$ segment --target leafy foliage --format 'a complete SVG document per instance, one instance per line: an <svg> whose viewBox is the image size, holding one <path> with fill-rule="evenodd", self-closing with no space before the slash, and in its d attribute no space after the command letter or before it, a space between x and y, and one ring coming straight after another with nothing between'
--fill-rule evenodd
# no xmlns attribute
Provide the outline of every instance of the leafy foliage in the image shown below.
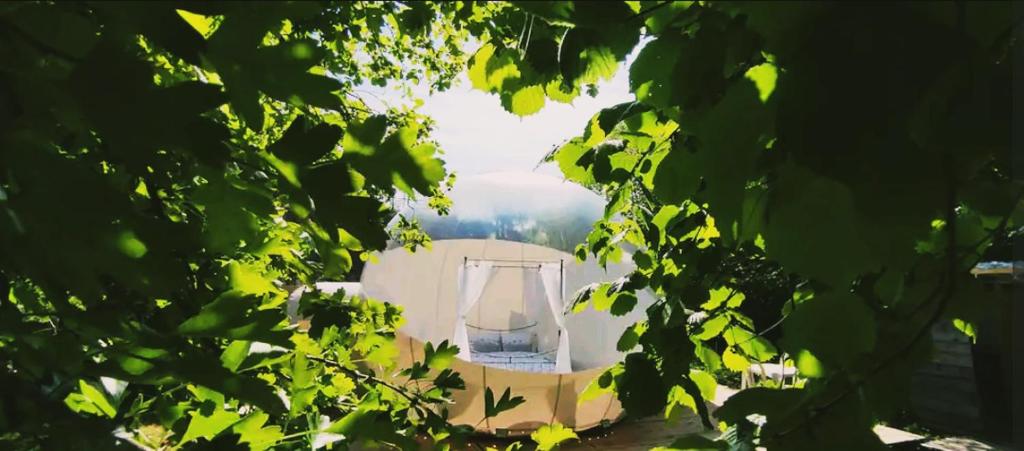
<svg viewBox="0 0 1024 451"><path fill-rule="evenodd" d="M445 343L425 349L426 361L394 369L400 310L379 301L305 292L294 319L286 315L287 288L344 276L388 240L389 201L397 194L432 197L431 204L444 211L444 171L427 119L408 107L373 112L358 95L363 84L445 88L464 66L474 87L495 94L506 109L522 116L593 91L639 46L628 73L635 100L605 109L551 156L568 178L599 191L609 199L604 216L575 254L605 263L629 256L638 269L616 282L587 288L576 301L623 315L636 307L635 289L650 288L659 299L617 344L628 356L591 384L580 398L614 390L632 416L692 409L711 425L705 402L715 391L709 372L789 355L809 381L803 388L747 390L730 399L715 415L728 426L719 441L681 437L677 448L877 449L869 426L898 410L914 366L927 356L930 325L955 318L963 331L991 308L967 273L988 248L1021 225L1021 182L1011 177L1009 83L1016 19L1010 4L956 3L869 5L835 3L641 2L404 3L282 2L251 9L235 3L11 3L0 6L0 362L0 443L15 449L130 448L130 441L154 448L289 449L373 442L414 449L424 437L443 447L460 444L469 428L447 425L444 407L451 392L466 385L447 365L456 350ZM772 326L744 305L765 303L754 287L775 286L786 300ZM411 248L430 245L413 220L402 217L394 236ZM571 435L554 424L537 432L538 444L553 446ZM757 285L739 262L762 262L775 282ZM486 391L488 416L521 403L506 390L497 401ZM471 58L460 50L471 37L482 44ZM766 417L763 426L749 422L751 413Z"/></svg>
<svg viewBox="0 0 1024 451"><path fill-rule="evenodd" d="M615 283L586 287L574 302L623 315L635 304L617 299L645 286L659 296L644 322L626 330L618 349L633 352L593 383L582 397L613 389L629 413L639 416L689 406L710 423L703 401L714 393L700 389L690 366L738 371L786 352L810 381L801 389L753 389L734 396L716 415L732 431L715 443L698 437L680 438L678 449L750 449L755 444L773 449L875 449L880 446L869 427L902 406L912 369L928 355L931 324L955 319L962 331L1000 300L980 293L968 272L989 246L1020 226L1022 183L1010 176L1009 65L1017 22L1007 5L794 3L782 5L751 2L546 2L521 6L556 31L536 34L529 47L496 38L474 57L475 87L507 97L519 93L519 82L558 81L558 90L546 91L549 100L569 101L598 76L613 73L635 42L642 43L628 70L634 101L604 109L583 126L583 133L549 155L568 178L603 193L608 200L605 217L576 252L579 258L595 257L601 264L621 258L628 246L638 270ZM533 48L558 47L559 73L535 70ZM746 421L754 412L767 417L761 428ZM503 102L510 113L527 114L533 111Z"/></svg>
<svg viewBox="0 0 1024 451"><path fill-rule="evenodd" d="M510 388L506 388L501 397L495 402L493 391L488 387L485 392L485 418L495 417L502 412L509 410L525 402L524 398L520 396L512 397Z"/></svg>
<svg viewBox="0 0 1024 451"><path fill-rule="evenodd" d="M397 193L443 199L444 167L429 136L430 121L409 108L371 111L358 95L363 84L445 88L466 63L461 49L470 35L487 35L491 18L508 7L474 3L274 3L253 9L241 4L196 2L140 4L22 2L0 6L0 209L0 359L5 369L0 390L0 447L22 449L118 449L140 444L156 449L306 449L368 440L413 449L416 435L428 435L440 443L458 442L467 431L446 425L443 409L452 391L465 385L447 366L457 351L443 342L403 377L391 378L397 351L391 337L401 321L399 309L377 301L305 292L292 319L285 313L287 290L323 279L341 279L370 252L385 247L390 199Z"/></svg>
<svg viewBox="0 0 1024 451"><path fill-rule="evenodd" d="M541 426L535 432L531 434L531 439L537 443L537 449L541 451L545 451L554 449L558 449L559 445L570 440L579 439L574 431L558 423L553 424Z"/></svg>

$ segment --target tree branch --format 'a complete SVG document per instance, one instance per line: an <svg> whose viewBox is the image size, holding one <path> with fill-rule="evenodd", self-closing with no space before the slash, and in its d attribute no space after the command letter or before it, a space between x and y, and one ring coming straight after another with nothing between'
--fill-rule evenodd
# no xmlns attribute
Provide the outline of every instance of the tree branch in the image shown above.
<svg viewBox="0 0 1024 451"><path fill-rule="evenodd" d="M37 39L16 26L11 26L0 21L0 29L6 30L19 37L40 52L51 55L72 63L78 63L82 61L81 59L56 48Z"/></svg>
<svg viewBox="0 0 1024 451"><path fill-rule="evenodd" d="M657 10L669 5L674 2L670 1L664 1L658 4L641 11L637 12L634 16L630 17L629 21L630 20L636 20L652 13Z"/></svg>
<svg viewBox="0 0 1024 451"><path fill-rule="evenodd" d="M382 385L396 392L407 399L415 406L423 401L416 395L410 394L406 388L395 385L382 379L347 367L336 361L321 357L315 356L307 356L308 359L333 367L347 374L352 377L360 380L365 383L370 382L376 384Z"/></svg>

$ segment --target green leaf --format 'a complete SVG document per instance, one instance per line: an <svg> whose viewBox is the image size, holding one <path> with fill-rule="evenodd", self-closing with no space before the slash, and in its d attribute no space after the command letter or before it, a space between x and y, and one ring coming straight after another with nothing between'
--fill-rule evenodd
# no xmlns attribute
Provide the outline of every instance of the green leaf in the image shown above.
<svg viewBox="0 0 1024 451"><path fill-rule="evenodd" d="M487 386L485 393L485 417L490 418L494 417L503 412L511 409L525 402L525 398L518 396L512 397L510 388L506 388L501 397L496 403L491 388Z"/></svg>
<svg viewBox="0 0 1024 451"><path fill-rule="evenodd" d="M374 115L360 122L354 122L349 124L345 131L344 137L342 141L342 147L346 153L355 153L367 155L373 155L377 150L384 138L387 128L387 117L380 115Z"/></svg>
<svg viewBox="0 0 1024 451"><path fill-rule="evenodd" d="M327 124L320 124L311 126L304 115L296 118L286 131L282 138L269 147L270 151L280 159L304 166L313 163L332 151L342 137L342 128Z"/></svg>
<svg viewBox="0 0 1024 451"><path fill-rule="evenodd" d="M312 405L315 398L320 391L318 386L312 386L304 388L295 389L290 393L289 417L294 418L308 411Z"/></svg>
<svg viewBox="0 0 1024 451"><path fill-rule="evenodd" d="M614 74L618 65L616 56L612 50L600 41L600 35L597 31L580 28L570 28L563 37L559 51L559 66L563 80L570 81L575 84L594 83L601 79L610 79Z"/></svg>
<svg viewBox="0 0 1024 451"><path fill-rule="evenodd" d="M489 92L500 92L506 80L517 80L521 77L521 73L515 62L511 52L506 49L499 49L494 44L488 43L481 47L471 59L468 70L468 76L474 88Z"/></svg>
<svg viewBox="0 0 1024 451"><path fill-rule="evenodd" d="M240 295L245 295L256 296L271 293L279 293L280 291L274 284L272 280L268 279L262 272L261 268L255 265L248 264L237 261L231 261L227 266L229 282L233 288L233 292Z"/></svg>
<svg viewBox="0 0 1024 451"><path fill-rule="evenodd" d="M641 417L655 414L659 412L665 404L668 390L665 386L654 362L642 353L631 353L626 356L624 366L625 371L617 377L615 383L618 394L618 398L629 415L637 417Z"/></svg>
<svg viewBox="0 0 1024 451"><path fill-rule="evenodd" d="M189 412L192 416L187 428L180 441L182 443L187 443L200 438L211 439L213 438L236 423L241 417L237 413L227 411L218 406L210 414L204 414L199 410Z"/></svg>
<svg viewBox="0 0 1024 451"><path fill-rule="evenodd" d="M764 231L767 255L782 264L788 269L829 284L837 289L844 289L857 275L875 270L878 264L863 244L864 238L858 226L860 221L852 194L849 189L831 179L821 177L803 168L793 165L787 165L781 170L777 186L772 192L772 208L768 211L767 226ZM773 199L786 199L783 204ZM835 259L834 255L843 255L842 259Z"/></svg>
<svg viewBox="0 0 1024 451"><path fill-rule="evenodd" d="M574 4L569 2L547 1L528 2L528 1L515 2L516 7L528 12L552 21L570 23L573 16Z"/></svg>
<svg viewBox="0 0 1024 451"><path fill-rule="evenodd" d="M726 349L722 355L722 360L727 368L733 371L740 372L748 370L750 366L750 362L745 357L735 352L731 347Z"/></svg>
<svg viewBox="0 0 1024 451"><path fill-rule="evenodd" d="M518 116L526 116L534 114L540 111L543 107L545 103L545 95L544 88L539 85L532 85L519 88L514 92L509 95L507 101L503 100L503 104L508 111Z"/></svg>
<svg viewBox="0 0 1024 451"><path fill-rule="evenodd" d="M846 293L829 293L817 295L813 298L798 305L783 324L783 338L780 345L792 355L796 355L802 350L808 351L816 358L832 369L848 368L859 357L868 353L875 347L877 332L876 322L873 313L863 301L855 295Z"/></svg>
<svg viewBox="0 0 1024 451"><path fill-rule="evenodd" d="M179 333L190 335L207 334L226 331L235 327L241 326L247 318L247 313L254 307L258 305L258 298L235 291L230 291L222 294L210 303L204 306L201 312L182 323L178 328Z"/></svg>
<svg viewBox="0 0 1024 451"><path fill-rule="evenodd" d="M381 136L382 124L381 120L370 120L357 127L358 133L354 133L352 125L342 144L349 162L359 172L366 176L366 181L375 186L391 188L393 185L412 197L417 192L424 195L430 195L432 190L444 177L445 173L443 163L435 157L435 149L432 145L417 143L418 127L404 127L395 131L379 142L374 142Z"/></svg>
<svg viewBox="0 0 1024 451"><path fill-rule="evenodd" d="M21 33L25 33L47 46L77 58L81 58L87 55L89 51L96 43L98 39L95 26L91 21L84 17L71 11L44 7L43 5L25 5L18 8L13 8L8 14L8 20Z"/></svg>
<svg viewBox="0 0 1024 451"><path fill-rule="evenodd" d="M273 344L286 345L289 334L282 326L286 319L281 310L258 310L258 299L241 291L233 290L224 293L201 310L198 314L188 319L178 327L178 332L184 335L218 337L239 340L260 341Z"/></svg>
<svg viewBox="0 0 1024 451"><path fill-rule="evenodd" d="M849 444L853 449L880 450L886 449L872 430L874 419L865 414L865 407L857 397L845 397L833 408L817 410L814 404L808 402L806 390L794 389L778 389L758 387L742 391L730 397L716 412L718 418L728 423L737 423L743 421L751 414L760 414L766 416L766 422L761 431L761 437L774 437L773 443L786 449L820 449L831 443Z"/></svg>
<svg viewBox="0 0 1024 451"><path fill-rule="evenodd" d="M754 176L758 160L763 158L773 123L772 111L759 102L757 91L751 82L744 79L730 86L720 101L704 113L684 114L681 130L692 137L676 138L671 149L655 168L653 183L654 192L667 203L676 204L689 199L696 199L698 204L706 203L717 228L725 239L732 240L737 231L747 230L746 223L760 219L743 216L748 183ZM740 130L728 125L736 123L748 124Z"/></svg>
<svg viewBox="0 0 1024 451"><path fill-rule="evenodd" d="M313 240L315 244L317 252L322 260L324 267L324 277L331 279L342 278L352 268L352 256L348 251L336 241L322 238L318 236L314 236Z"/></svg>
<svg viewBox="0 0 1024 451"><path fill-rule="evenodd" d="M541 451L545 451L557 449L559 445L570 440L579 439L573 430L558 423L542 426L532 433L530 437L537 445L537 449Z"/></svg>
<svg viewBox="0 0 1024 451"><path fill-rule="evenodd" d="M758 91L760 101L765 104L774 91L778 75L777 71L777 67L769 63L764 63L759 65L752 67L746 72L745 77L753 81Z"/></svg>
<svg viewBox="0 0 1024 451"><path fill-rule="evenodd" d="M176 361L170 369L176 378L194 383L231 397L256 406L272 414L282 413L286 410L281 400L270 386L263 380L245 375L235 374L222 366L216 356L210 357L193 351L188 358Z"/></svg>
<svg viewBox="0 0 1024 451"><path fill-rule="evenodd" d="M238 185L222 176L211 175L208 183L198 188L192 198L203 207L206 218L204 233L207 244L211 251L221 253L229 253L237 249L242 242L249 244L258 244L260 227L259 218L269 216L274 210L271 201L259 193Z"/></svg>
<svg viewBox="0 0 1024 451"><path fill-rule="evenodd" d="M425 346L424 353L424 362L430 369L441 370L449 367L460 349L456 346L449 345L447 340L443 340L435 349L429 341Z"/></svg>
<svg viewBox="0 0 1024 451"><path fill-rule="evenodd" d="M357 351L364 353L364 359L368 362L378 365L383 368L393 368L399 355L399 349L395 342L394 337L373 333L369 333L359 337L353 348Z"/></svg>
<svg viewBox="0 0 1024 451"><path fill-rule="evenodd" d="M248 341L244 341L236 340L226 347L221 356L221 361L224 367L234 372L237 371L240 366L248 355L252 343Z"/></svg>
<svg viewBox="0 0 1024 451"><path fill-rule="evenodd" d="M720 287L710 291L710 299L700 306L705 310L714 310L718 308L727 301L729 301L729 307L732 308L738 307L744 298L743 294L739 293L732 289L725 287Z"/></svg>
<svg viewBox="0 0 1024 451"><path fill-rule="evenodd" d="M644 22L649 32L655 35L661 35L668 27L676 25L679 18L695 3L686 1L681 2L674 2L664 5L664 7L649 11Z"/></svg>
<svg viewBox="0 0 1024 451"><path fill-rule="evenodd" d="M378 200L371 197L340 195L341 190L330 191L311 188L311 193L316 205L315 216L319 222L330 229L342 229L359 241L350 246L354 249L381 249L385 248L388 236L379 224L387 223L386 219L390 211Z"/></svg>
<svg viewBox="0 0 1024 451"><path fill-rule="evenodd" d="M432 383L436 387L442 388L444 390L465 389L465 383L459 374L449 368L441 371L434 379Z"/></svg>
<svg viewBox="0 0 1024 451"><path fill-rule="evenodd" d="M762 337L757 335L742 327L735 325L725 330L722 334L726 341L731 347L738 347L743 353L746 356L762 362L766 361L777 355L777 351L771 343Z"/></svg>
<svg viewBox="0 0 1024 451"><path fill-rule="evenodd" d="M647 328L646 323L635 323L624 331L618 340L615 348L620 352L628 352L633 350L639 343L639 339Z"/></svg>
<svg viewBox="0 0 1024 451"><path fill-rule="evenodd" d="M693 337L704 342L720 335L725 328L731 322L727 315L722 314L707 320L701 324L701 328L699 333L693 335Z"/></svg>
<svg viewBox="0 0 1024 451"><path fill-rule="evenodd" d="M574 139L565 144L555 152L554 158L565 177L583 185L586 185L593 182L592 177L587 169L577 164L580 159L590 148L584 146L580 140Z"/></svg>
<svg viewBox="0 0 1024 451"><path fill-rule="evenodd" d="M752 414L762 414L767 416L770 422L776 415L783 415L798 408L804 394L800 389L773 389L761 387L756 387L741 391L731 396L715 413L716 417L728 423L737 423Z"/></svg>
<svg viewBox="0 0 1024 451"><path fill-rule="evenodd" d="M632 292L621 292L616 295L609 311L610 314L614 316L622 316L627 314L632 311L637 304L638 300L636 294Z"/></svg>
<svg viewBox="0 0 1024 451"><path fill-rule="evenodd" d="M971 323L958 318L953 319L953 324L955 328L971 339L972 342L976 342L977 338L976 335L977 333L974 325Z"/></svg>
<svg viewBox="0 0 1024 451"><path fill-rule="evenodd" d="M611 107L603 109L597 114L597 123L601 130L606 134L610 134L616 125L636 115L650 111L651 107L634 101L621 103Z"/></svg>
<svg viewBox="0 0 1024 451"><path fill-rule="evenodd" d="M610 309L619 293L609 293L612 284L606 283L602 283L591 290L589 294L589 300L593 307L597 311L604 311Z"/></svg>
<svg viewBox="0 0 1024 451"><path fill-rule="evenodd" d="M695 369L690 371L689 377L697 386L701 395L705 400L713 402L716 398L717 387L718 385L714 377L710 373Z"/></svg>
<svg viewBox="0 0 1024 451"><path fill-rule="evenodd" d="M262 450L269 449L275 445L278 441L284 437L284 434L279 426L264 426L270 417L265 413L254 413L243 418L232 426L232 431L240 436L239 442L248 444L252 450Z"/></svg>
<svg viewBox="0 0 1024 451"><path fill-rule="evenodd" d="M358 429L374 419L379 412L360 407L348 413L344 416L331 424L321 432L340 434L347 437L351 437Z"/></svg>
<svg viewBox="0 0 1024 451"><path fill-rule="evenodd" d="M697 344L695 348L695 354L707 370L712 371L718 371L722 365L722 359L715 350L701 344Z"/></svg>
<svg viewBox="0 0 1024 451"><path fill-rule="evenodd" d="M103 414L111 418L115 417L118 409L103 391L92 384L83 380L79 380L79 389L84 399L91 403Z"/></svg>

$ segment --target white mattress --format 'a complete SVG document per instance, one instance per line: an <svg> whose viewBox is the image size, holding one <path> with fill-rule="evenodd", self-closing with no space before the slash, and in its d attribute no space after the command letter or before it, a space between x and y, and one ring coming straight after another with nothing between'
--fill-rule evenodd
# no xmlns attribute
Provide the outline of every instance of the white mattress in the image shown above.
<svg viewBox="0 0 1024 451"><path fill-rule="evenodd" d="M483 331L476 331L470 337L470 344L471 352L489 353L500 352L536 352L536 334L531 332Z"/></svg>
<svg viewBox="0 0 1024 451"><path fill-rule="evenodd" d="M540 373L548 373L555 372L555 367L554 352L542 353L507 351L501 351L497 352L471 352L471 361L487 366L509 370Z"/></svg>

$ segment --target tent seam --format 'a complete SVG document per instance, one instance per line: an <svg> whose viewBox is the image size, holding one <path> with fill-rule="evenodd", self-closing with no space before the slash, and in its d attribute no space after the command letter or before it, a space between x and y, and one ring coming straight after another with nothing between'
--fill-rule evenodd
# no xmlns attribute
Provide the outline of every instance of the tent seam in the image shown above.
<svg viewBox="0 0 1024 451"><path fill-rule="evenodd" d="M556 394L552 415L551 421L549 421L549 425L554 423L557 416L560 400L560 396L562 388L562 383L563 375L558 373L558 378Z"/></svg>

